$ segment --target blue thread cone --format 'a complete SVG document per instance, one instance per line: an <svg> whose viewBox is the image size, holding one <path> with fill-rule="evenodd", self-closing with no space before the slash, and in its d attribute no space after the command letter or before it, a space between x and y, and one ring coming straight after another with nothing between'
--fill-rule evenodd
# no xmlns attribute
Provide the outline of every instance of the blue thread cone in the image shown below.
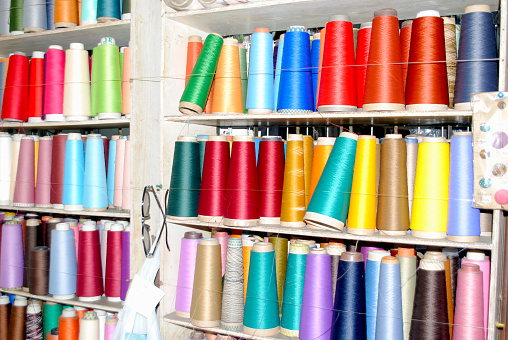
<svg viewBox="0 0 508 340"><path fill-rule="evenodd" d="M100 135L89 135L86 142L85 163L84 194L83 203L84 209L87 210L97 211L104 210L108 207L108 202L106 176L104 150L104 146L103 141Z"/></svg>
<svg viewBox="0 0 508 340"><path fill-rule="evenodd" d="M65 158L63 200L64 210L73 211L78 211L83 210L83 197L84 175L85 160L84 157L84 148L81 134L77 133L69 133L66 141Z"/></svg>
<svg viewBox="0 0 508 340"><path fill-rule="evenodd" d="M278 113L310 113L314 112L314 103L312 82L310 37L305 26L290 26L284 38L284 53L282 57L281 70L277 109Z"/></svg>
<svg viewBox="0 0 508 340"><path fill-rule="evenodd" d="M320 35L319 33L314 35L314 39L312 42L311 58L312 70L313 92L314 101L315 100L317 100L318 74L319 72L320 49Z"/></svg>
<svg viewBox="0 0 508 340"><path fill-rule="evenodd" d="M367 258L367 262L365 274L366 307L367 333L367 340L375 340L377 312L378 299L379 277L380 267L382 258L391 254L387 251L379 250L369 251Z"/></svg>
<svg viewBox="0 0 508 340"><path fill-rule="evenodd" d="M278 99L280 83L280 79L282 60L284 44L284 36L283 34L280 38L277 51L277 56L275 73L274 86L274 110L277 110L278 104Z"/></svg>
<svg viewBox="0 0 508 340"><path fill-rule="evenodd" d="M109 149L107 179L107 185L108 205L113 208L114 202L114 195L115 177L115 173L116 151L117 139L112 139L120 136L113 136L111 140L110 139Z"/></svg>
<svg viewBox="0 0 508 340"><path fill-rule="evenodd" d="M55 29L54 22L54 6L55 0L47 0L46 4L47 24L47 29L49 30L53 30Z"/></svg>
<svg viewBox="0 0 508 340"><path fill-rule="evenodd" d="M249 113L271 113L273 110L274 81L273 60L273 39L271 34L265 29L256 29L256 31L252 36L252 42L250 52L249 77L248 82L247 101L246 106Z"/></svg>
<svg viewBox="0 0 508 340"><path fill-rule="evenodd" d="M57 296L61 299L68 299L73 298L76 292L77 268L75 246L74 231L70 229L68 223L59 223L56 227L56 229L51 231L50 263L49 284L49 293Z"/></svg>
<svg viewBox="0 0 508 340"><path fill-rule="evenodd" d="M473 186L474 182L473 165L473 145L472 134L466 132L452 135L450 146L450 164L449 187L448 214L447 233L450 240L458 242L468 242L479 241L479 237L481 232L480 223L480 210L472 207L473 201Z"/></svg>
<svg viewBox="0 0 508 340"><path fill-rule="evenodd" d="M98 0L97 5L97 18L108 18L108 19L112 18L121 19L121 13L120 0ZM100 22L104 22L105 21L97 20Z"/></svg>

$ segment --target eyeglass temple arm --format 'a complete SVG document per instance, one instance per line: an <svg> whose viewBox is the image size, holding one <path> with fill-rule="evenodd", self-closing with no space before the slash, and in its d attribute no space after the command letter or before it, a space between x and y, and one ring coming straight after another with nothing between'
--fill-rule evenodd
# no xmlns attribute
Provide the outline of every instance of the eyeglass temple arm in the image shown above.
<svg viewBox="0 0 508 340"><path fill-rule="evenodd" d="M154 188L150 185L151 186L147 186L154 194L157 203L160 210L161 210L163 217L163 223L157 234L156 238L153 244L152 245L147 257L153 257L156 250L159 244L162 233L167 226L165 213L162 207Z"/></svg>

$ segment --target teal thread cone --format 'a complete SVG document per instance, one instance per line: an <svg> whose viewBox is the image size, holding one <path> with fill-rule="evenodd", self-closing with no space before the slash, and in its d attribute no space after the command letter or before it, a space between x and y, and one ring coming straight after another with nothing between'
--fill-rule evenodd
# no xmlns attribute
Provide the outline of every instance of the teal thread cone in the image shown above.
<svg viewBox="0 0 508 340"><path fill-rule="evenodd" d="M285 286L282 309L281 328L281 333L286 336L299 337L300 317L302 305L303 291L306 266L306 258L309 251L309 246L305 244L295 244L291 244L288 257L286 277Z"/></svg>
<svg viewBox="0 0 508 340"><path fill-rule="evenodd" d="M115 175L116 150L117 140L115 139L111 139L109 146L108 164L107 179L107 183L108 205L113 207L114 203L114 197ZM120 136L115 136L118 137Z"/></svg>
<svg viewBox="0 0 508 340"><path fill-rule="evenodd" d="M104 149L104 144L101 135L89 135L86 142L85 163L85 169L84 190L83 205L85 210L99 211L104 210L108 207L108 202L106 176Z"/></svg>
<svg viewBox="0 0 508 340"><path fill-rule="evenodd" d="M309 204L304 219L308 223L314 227L321 228L328 228L342 230L347 219L356 153L356 149L358 136L352 133L343 132L337 139L319 181L315 191Z"/></svg>
<svg viewBox="0 0 508 340"><path fill-rule="evenodd" d="M279 331L279 307L278 300L274 249L272 243L257 242L254 246L251 252L251 257L247 290L244 313L244 333L251 335L270 336L277 334Z"/></svg>
<svg viewBox="0 0 508 340"><path fill-rule="evenodd" d="M240 47L239 48L240 70L241 74L242 94L244 110L245 113L247 113L246 102L247 98L248 82L247 59L247 51L244 45L242 44L238 46Z"/></svg>
<svg viewBox="0 0 508 340"><path fill-rule="evenodd" d="M108 21L112 19L121 19L121 0L98 0L97 5L97 17L99 22L103 22Z"/></svg>
<svg viewBox="0 0 508 340"><path fill-rule="evenodd" d="M181 136L175 143L172 171L166 214L173 218L186 218L197 217L197 213L199 200L199 195L201 183L200 163L199 152L199 145L196 141L195 137L187 137Z"/></svg>
<svg viewBox="0 0 508 340"><path fill-rule="evenodd" d="M84 153L84 147L83 142L79 133L69 133L66 143L65 156L64 181L63 194L63 199L64 210L75 211L83 210L83 197L84 175L85 160Z"/></svg>
<svg viewBox="0 0 508 340"><path fill-rule="evenodd" d="M223 38L217 34L213 33L208 35L204 43L201 51L192 72L181 98L179 108L182 113L189 114L202 113L205 107L208 96L213 80L223 43Z"/></svg>
<svg viewBox="0 0 508 340"><path fill-rule="evenodd" d="M81 25L88 25L97 23L97 0L82 0L81 13Z"/></svg>
<svg viewBox="0 0 508 340"><path fill-rule="evenodd" d="M47 302L44 304L43 311L44 315L43 320L43 332L44 340L46 339L46 334L55 328L58 328L59 324L59 318L62 313L63 305L51 302Z"/></svg>

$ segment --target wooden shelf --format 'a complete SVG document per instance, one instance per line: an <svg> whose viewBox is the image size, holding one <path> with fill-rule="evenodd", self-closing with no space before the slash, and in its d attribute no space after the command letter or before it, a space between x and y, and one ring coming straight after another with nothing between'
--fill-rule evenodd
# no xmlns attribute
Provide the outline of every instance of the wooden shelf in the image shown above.
<svg viewBox="0 0 508 340"><path fill-rule="evenodd" d="M124 119L100 120L92 120L77 122L48 122L30 123L8 122L0 122L0 127L3 127L3 129L18 129L21 127L26 130L46 130L50 129L63 130L70 130L93 129L116 128L126 128L130 126L130 119ZM2 46L1 42L0 46Z"/></svg>
<svg viewBox="0 0 508 340"><path fill-rule="evenodd" d="M344 232L309 228L298 228L282 227L278 225L261 225L254 227L246 228L225 226L221 223L211 223L201 222L197 220L177 220L167 218L169 223L182 225L199 228L214 228L237 229L245 230L255 232L264 232L291 235L297 235L321 238L328 238L354 240L378 243L409 244L412 245L422 245L440 247L448 247L474 249L491 250L492 246L491 238L486 236L481 236L479 242L473 242L469 243L463 242L455 242L445 239L424 239L411 236L409 232L406 236L388 236L377 233L371 236L364 236L349 234L345 231Z"/></svg>
<svg viewBox="0 0 508 340"><path fill-rule="evenodd" d="M0 56L7 57L9 53L20 51L30 55L34 51L46 51L50 45L55 44L61 45L64 49L68 49L70 43L76 42L83 43L87 51L97 46L101 38L106 37L115 37L116 45L121 46L128 46L130 38L130 20L122 20L108 23L99 24L60 29L49 30L38 33L29 33L21 35L9 36L0 38Z"/></svg>
<svg viewBox="0 0 508 340"><path fill-rule="evenodd" d="M437 125L448 124L470 124L472 119L472 111L465 111L449 110L445 111L432 112L400 111L342 112L317 114L317 112L308 114L280 114L276 113L268 114L199 114L188 116L183 115L179 116L166 116L164 120L169 121L222 127L288 125L329 125L328 120L334 124L349 125L357 124L366 125L392 125L396 124L411 125L429 125L433 124Z"/></svg>
<svg viewBox="0 0 508 340"><path fill-rule="evenodd" d="M130 212L124 210L120 210L108 209L105 211L96 211L98 212L90 211L68 211L60 209L44 208L38 208L34 207L28 208L0 206L0 211L8 211L29 212L36 213L59 214L75 216L93 216L102 217L119 218L123 218L130 219Z"/></svg>
<svg viewBox="0 0 508 340"><path fill-rule="evenodd" d="M8 290L0 288L0 292L13 295L26 297L44 301L49 302L53 302L65 305L69 305L87 308L92 309L97 309L106 311L111 312L118 312L123 308L124 302L114 302L108 301L106 297L103 297L99 300L91 302L87 302L81 301L76 297L72 299L66 300L62 300L56 299L50 295L35 295L23 290Z"/></svg>
<svg viewBox="0 0 508 340"><path fill-rule="evenodd" d="M207 328L201 327L197 327L191 324L190 319L186 318L182 318L173 313L165 316L164 321L185 327L208 332L215 333L223 335L227 335L235 337L239 339L265 340L282 340L280 339L289 340L299 340L295 337L290 337L280 334L280 333L274 336L267 337L255 336L246 334L242 332L233 331L229 331L224 329L220 327L213 327Z"/></svg>
<svg viewBox="0 0 508 340"><path fill-rule="evenodd" d="M434 9L439 10L441 16L463 14L466 6L479 3L474 0L450 0L446 1L424 0L419 1L409 0L393 0L388 3L380 1L372 1L364 2L359 6L358 1L350 0L343 1L331 0L267 0L269 1L252 2L209 9L175 12L166 6L166 18L179 22L206 32L216 32L223 35L227 35L253 33L256 27L267 27L271 31L285 30L292 25L303 25L309 28L318 27L323 27L332 15L348 13L354 23L372 21L374 12L387 6L398 10L398 19L412 19L416 17L417 12L423 9ZM499 9L499 1L488 0L483 3L490 5L493 12Z"/></svg>

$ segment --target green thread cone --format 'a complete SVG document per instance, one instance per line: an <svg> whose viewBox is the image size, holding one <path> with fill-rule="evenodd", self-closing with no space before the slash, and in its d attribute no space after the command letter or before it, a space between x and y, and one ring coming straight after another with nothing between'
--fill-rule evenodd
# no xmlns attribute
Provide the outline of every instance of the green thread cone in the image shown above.
<svg viewBox="0 0 508 340"><path fill-rule="evenodd" d="M55 328L59 328L59 318L62 313L63 307L61 304L57 304L49 302L45 302L43 309L43 335L46 340L46 334Z"/></svg>
<svg viewBox="0 0 508 340"><path fill-rule="evenodd" d="M23 32L23 14L24 0L11 0L10 16L9 21L9 31L12 32Z"/></svg>
<svg viewBox="0 0 508 340"><path fill-rule="evenodd" d="M97 76L98 67L96 67L96 62L98 59L99 52L98 47L94 47L96 48L93 48L92 59L92 73L91 77L92 77L91 99L91 113L92 117L96 117L98 112L97 109L97 92L98 88L97 85L98 81Z"/></svg>
<svg viewBox="0 0 508 340"><path fill-rule="evenodd" d="M119 49L110 38L104 38L105 43L97 47L98 54L93 66L98 69L96 74L97 80L96 105L99 118L120 118L123 109L122 100L122 84L120 72L120 62Z"/></svg>
<svg viewBox="0 0 508 340"><path fill-rule="evenodd" d="M179 137L175 144L172 172L166 212L167 215L174 218L186 218L197 217L197 213L199 200L199 195L201 183L200 163L199 154L199 145L194 138L186 137Z"/></svg>
<svg viewBox="0 0 508 340"><path fill-rule="evenodd" d="M213 33L208 35L203 45L203 46L181 98L179 108L182 113L189 114L202 113L205 107L208 96L213 80L223 43L223 38L217 34Z"/></svg>
<svg viewBox="0 0 508 340"><path fill-rule="evenodd" d="M240 66L241 77L242 91L243 102L244 112L247 113L246 103L247 95L248 84L247 61L247 52L246 48L240 48L239 50Z"/></svg>

